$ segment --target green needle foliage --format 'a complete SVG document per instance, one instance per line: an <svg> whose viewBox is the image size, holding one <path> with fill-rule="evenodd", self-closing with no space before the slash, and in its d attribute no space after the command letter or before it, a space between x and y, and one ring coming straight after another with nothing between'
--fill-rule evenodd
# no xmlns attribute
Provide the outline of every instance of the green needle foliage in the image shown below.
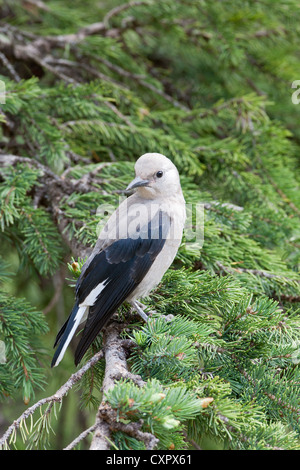
<svg viewBox="0 0 300 470"><path fill-rule="evenodd" d="M5 403L16 404L21 394L26 403L47 384L60 387L74 369L67 357L50 376L50 348L73 303L74 287L89 248L93 246L104 222L125 196L124 190L133 177L136 158L147 152L162 152L178 166L187 206L201 212L191 212L176 260L150 297L142 300L150 316L148 324L141 323L124 304L114 320L124 326L120 337L129 347L126 353L130 376L117 379L113 388L101 395L105 370L105 357L90 369L76 386L76 403L70 420L63 413L64 405L53 413L51 403L27 426L25 417L12 435L5 445L20 448L56 448L67 444L83 431L82 423L94 420L101 400L105 399L115 423L110 438L111 449L146 449L151 434L155 448L172 450L207 448L255 450L268 449L300 449L299 431L300 397L299 393L300 209L299 173L299 106L292 101L292 81L300 79L299 52L300 6L296 0L279 2L139 0L131 2L30 1L26 2L0 1L0 78L6 86L0 117L0 227L1 231L0 296L0 398ZM103 345L101 334L84 357L89 360ZM199 243L192 245L189 229L200 235ZM51 435L58 425L57 443ZM80 429L73 424L77 415ZM133 379L137 375L143 386Z"/></svg>
<svg viewBox="0 0 300 470"><path fill-rule="evenodd" d="M48 330L47 324L43 315L34 308L24 299L13 297L5 292L1 291L0 298L1 311L0 316L1 320L0 325L0 343L5 344L0 363L0 396L2 400L6 396L13 395L17 389L22 389L24 403L28 403L33 398L36 389L43 389L46 382L44 366L40 364L41 358L45 359L45 349L42 345L41 338ZM1 272L8 269L1 258ZM1 287L6 276L1 277Z"/></svg>

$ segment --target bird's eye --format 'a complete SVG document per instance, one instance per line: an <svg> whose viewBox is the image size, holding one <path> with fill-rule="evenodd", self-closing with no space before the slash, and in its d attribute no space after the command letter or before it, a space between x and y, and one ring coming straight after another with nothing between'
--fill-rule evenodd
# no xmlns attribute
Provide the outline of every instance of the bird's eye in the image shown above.
<svg viewBox="0 0 300 470"><path fill-rule="evenodd" d="M158 171L156 174L156 176L157 178L161 178L163 175L163 171Z"/></svg>

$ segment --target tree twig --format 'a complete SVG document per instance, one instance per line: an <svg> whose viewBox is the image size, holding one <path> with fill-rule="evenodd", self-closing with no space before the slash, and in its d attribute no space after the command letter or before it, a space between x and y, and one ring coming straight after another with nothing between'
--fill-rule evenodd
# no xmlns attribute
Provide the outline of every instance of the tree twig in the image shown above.
<svg viewBox="0 0 300 470"><path fill-rule="evenodd" d="M80 442L88 436L88 435L96 430L97 425L96 423L84 431L72 441L69 445L64 448L64 450L70 450L77 446Z"/></svg>
<svg viewBox="0 0 300 470"><path fill-rule="evenodd" d="M43 186L47 188L47 191L50 196L49 201L49 208L55 220L58 229L63 239L72 252L74 256L83 258L89 254L91 249L85 246L74 237L70 238L66 232L66 228L69 226L70 221L59 207L61 201L64 197L72 194L77 191L85 193L89 192L93 189L88 185L92 180L96 172L100 170L97 168L79 180L74 180L56 175L51 169L36 160L36 159L8 154L0 155L0 166L4 167L21 163L27 164L29 166L40 170L43 178ZM110 164L108 161L100 165L100 168Z"/></svg>
<svg viewBox="0 0 300 470"><path fill-rule="evenodd" d="M22 79L20 77L13 66L9 61L5 55L1 51L0 53L0 61L1 61L3 65L9 72L13 79L17 82L18 82Z"/></svg>
<svg viewBox="0 0 300 470"><path fill-rule="evenodd" d="M118 6L114 8L107 13L104 18L103 23L107 25L111 19L111 18L128 9L136 6L151 5L152 2L150 2L146 0L135 0L133 1L129 1L129 2Z"/></svg>
<svg viewBox="0 0 300 470"><path fill-rule="evenodd" d="M91 367L95 365L104 355L103 350L101 350L92 357L83 367L73 374L70 377L65 384L61 386L59 390L54 394L46 398L40 400L30 407L15 420L3 435L0 439L0 449L4 446L10 436L15 430L19 428L24 419L26 419L30 416L39 408L45 404L48 403L52 404L56 402L61 402L63 398Z"/></svg>
<svg viewBox="0 0 300 470"><path fill-rule="evenodd" d="M239 268L233 268L226 266L219 262L217 262L217 264L221 269L223 271L229 273L243 273L252 274L260 277L264 277L270 279L282 279L288 281L296 282L299 283L300 281L297 279L288 278L288 277L276 274L271 273L267 271L256 269L252 269L237 267Z"/></svg>

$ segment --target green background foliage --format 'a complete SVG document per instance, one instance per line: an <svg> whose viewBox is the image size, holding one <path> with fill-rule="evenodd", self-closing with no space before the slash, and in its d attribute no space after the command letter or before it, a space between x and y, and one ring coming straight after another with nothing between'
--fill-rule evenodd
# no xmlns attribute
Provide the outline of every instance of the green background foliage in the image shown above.
<svg viewBox="0 0 300 470"><path fill-rule="evenodd" d="M0 1L0 77L6 86L5 103L1 107L0 201L1 253L0 274L0 340L6 344L6 362L0 364L0 426L1 432L37 398L53 394L75 369L71 349L58 369L50 370L51 348L57 331L72 308L74 279L67 267L72 258L85 258L84 247L94 245L105 208L116 207L134 173L134 161L145 152L161 152L178 166L186 202L204 206L204 243L200 250L191 251L184 238L173 266L146 302L148 308L157 312L147 325L129 318L126 305L119 310L119 318L128 324L122 335L135 342L128 360L132 373L139 374L146 383L143 389L128 381L120 381L108 395L108 403L127 423L144 419L143 429L158 437L158 448L299 449L299 297L300 198L299 183L299 105L293 104L291 83L300 78L299 53L300 6L296 0L246 2L242 1L211 2L205 0L114 2L52 0L45 2L25 1ZM58 407L18 432L10 445L19 448L62 448L94 422L104 371L104 360L100 361ZM117 430L113 435L114 449L144 449L144 443ZM90 358L101 345L100 337L85 357ZM159 315L174 315L173 321L164 321ZM87 27L98 22L94 33ZM213 398L204 408L202 399ZM77 448L89 446L83 442Z"/></svg>

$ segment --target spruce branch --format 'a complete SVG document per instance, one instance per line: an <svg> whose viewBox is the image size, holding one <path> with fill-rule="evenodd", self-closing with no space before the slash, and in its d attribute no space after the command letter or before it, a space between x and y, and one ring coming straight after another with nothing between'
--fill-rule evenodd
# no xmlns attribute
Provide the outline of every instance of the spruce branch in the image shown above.
<svg viewBox="0 0 300 470"><path fill-rule="evenodd" d="M276 274L262 270L256 269L252 269L237 267L239 268L233 268L226 266L219 262L217 262L217 264L221 269L223 271L227 273L240 272L246 273L261 277L264 277L268 279L281 279L298 283L300 283L300 282L295 276L295 279L289 278L288 277Z"/></svg>
<svg viewBox="0 0 300 470"><path fill-rule="evenodd" d="M44 165L36 160L31 158L6 154L8 155L0 155L0 167L6 167L20 163L28 165L29 167L36 168L41 171L42 185L39 189L39 199L45 192L50 195L49 202L51 211L56 222L58 228L64 240L76 257L84 257L91 249L80 243L74 238L70 238L66 232L68 226L70 221L59 207L60 202L67 196L72 194L78 191L84 193L89 193L92 188L91 184L94 182L96 174L110 163L105 163L90 172L85 174L81 179L75 180L66 178L65 175L59 176L52 171L48 166ZM39 235L37 227L35 228L37 235ZM46 255L48 250L44 247ZM26 214L27 217L31 216ZM43 241L41 246L43 247Z"/></svg>
<svg viewBox="0 0 300 470"><path fill-rule="evenodd" d="M102 389L103 394L103 398L98 410L95 425L95 431L91 445L89 450L102 450L110 448L111 436L112 431L121 430L129 435L145 442L146 447L150 449L157 443L157 439L149 433L144 433L140 431L141 424L133 423L129 425L124 425L121 423L117 423L116 417L116 413L106 402L105 396L115 385L115 380L127 379L132 380L140 386L146 385L140 377L129 372L126 357L126 350L123 346L128 346L127 342L123 342L119 335L120 324L112 323L105 328L103 342L104 340L104 353L106 363Z"/></svg>
<svg viewBox="0 0 300 470"><path fill-rule="evenodd" d="M144 443L146 450L153 450L159 441L154 435L148 432L140 431L144 423L142 419L136 422L132 422L127 424L119 421L117 411L112 409L108 406L102 406L99 410L99 414L103 421L107 422L111 431L115 432L120 431ZM91 448L92 450L96 450L95 447Z"/></svg>
<svg viewBox="0 0 300 470"><path fill-rule="evenodd" d="M300 417L300 407L292 405L287 401L283 399L281 395L277 396L274 394L258 385L258 381L245 370L241 366L239 359L233 354L232 357L238 369L245 379L250 383L254 390L258 390L259 389L261 393L271 401L277 404L281 410L280 413L284 414L291 413L295 416L295 420L298 424ZM275 381L272 385L276 384ZM276 383L280 386L279 382Z"/></svg>
<svg viewBox="0 0 300 470"><path fill-rule="evenodd" d="M97 353L80 369L76 372L72 374L68 380L58 389L56 393L46 398L43 398L30 407L15 420L9 427L0 439L0 448L5 447L9 438L12 433L20 427L23 421L33 414L37 409L41 407L45 404L49 404L51 408L47 408L46 413L49 413L52 406L56 402L60 403L62 400L78 381L81 380L82 376L101 359L102 359L104 354L102 350Z"/></svg>
<svg viewBox="0 0 300 470"><path fill-rule="evenodd" d="M141 0L142 1L132 1L114 8L107 13L102 22L93 23L78 30L76 33L56 36L37 36L31 35L32 42L26 43L18 43L19 38L24 34L24 40L28 34L8 25L2 26L3 30L7 30L11 33L6 37L5 41L0 39L0 51L5 61L5 52L9 51L17 60L34 61L42 68L53 74L66 83L76 85L80 79L75 78L82 69L86 70L91 75L115 84L120 87L124 86L83 61L81 56L80 61L80 65L76 62L64 59L58 58L53 53L55 48L63 49L69 45L77 57L83 55L78 53L76 45L84 40L89 36L98 34L117 37L122 33L123 29L109 28L109 21L118 14L132 7L148 5L152 5L154 2ZM189 108L175 99L163 90L150 83L137 74L132 74L128 72L121 67L113 64L106 59L103 59L103 63L125 77L133 78L137 83L163 98L170 103L184 111L188 111ZM14 72L14 78L19 82L19 77ZM62 71L61 66L67 67ZM13 72L12 65L9 70ZM97 56L96 59L102 61Z"/></svg>

